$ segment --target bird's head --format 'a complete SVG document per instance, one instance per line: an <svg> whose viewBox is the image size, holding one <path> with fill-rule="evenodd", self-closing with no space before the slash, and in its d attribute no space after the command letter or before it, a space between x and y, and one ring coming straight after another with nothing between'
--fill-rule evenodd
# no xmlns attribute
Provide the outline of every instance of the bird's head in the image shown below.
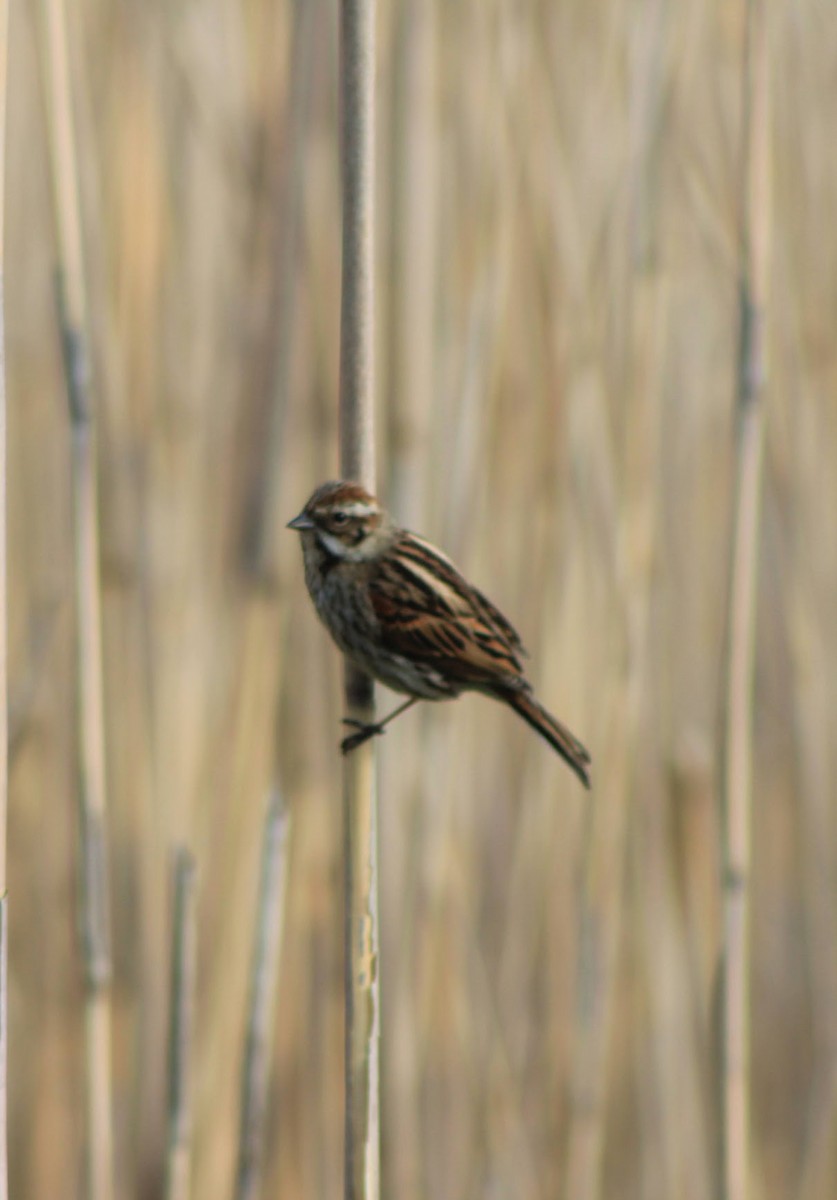
<svg viewBox="0 0 837 1200"><path fill-rule="evenodd" d="M359 562L377 556L389 541L391 522L375 497L356 482L336 481L322 484L314 492L299 515L289 522L287 527L301 532L304 548L318 549L332 559Z"/></svg>

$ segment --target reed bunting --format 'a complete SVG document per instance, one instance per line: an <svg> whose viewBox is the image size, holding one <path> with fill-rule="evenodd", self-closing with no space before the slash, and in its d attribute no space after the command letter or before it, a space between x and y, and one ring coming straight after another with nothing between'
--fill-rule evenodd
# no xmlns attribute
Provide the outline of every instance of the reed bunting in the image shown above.
<svg viewBox="0 0 837 1200"><path fill-rule="evenodd" d="M468 582L442 553L420 537L397 526L372 495L355 482L328 482L317 488L299 515L287 525L301 534L306 583L318 613L339 648L364 672L410 698L378 724L362 724L340 744L345 754L383 730L389 721L420 699L442 700L472 689L506 703L544 737L589 788L589 754L583 745L535 699L520 662L525 652L516 630L485 596Z"/></svg>

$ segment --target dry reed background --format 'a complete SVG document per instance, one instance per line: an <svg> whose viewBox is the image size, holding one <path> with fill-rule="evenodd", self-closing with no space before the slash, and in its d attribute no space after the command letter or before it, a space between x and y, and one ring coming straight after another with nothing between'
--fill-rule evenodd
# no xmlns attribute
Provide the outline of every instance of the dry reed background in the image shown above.
<svg viewBox="0 0 837 1200"><path fill-rule="evenodd" d="M716 761L733 440L738 160L743 4L657 0L468 0L436 4L381 0L379 12L379 487L395 511L446 547L520 625L541 695L592 747L596 778L591 800L522 723L479 697L405 716L379 743L383 1026L383 1194L394 1197L706 1198L713 1195L717 1130L715 980L720 930ZM99 449L114 982L113 1075L118 1196L155 1196L163 1171L172 853L185 842L195 856L198 889L192 1195L208 1200L231 1195L249 964L265 808L277 783L292 812L264 1195L335 1197L342 1186L342 988L338 659L307 604L296 537L281 530L315 483L336 470L339 261L335 6L322 0L210 0L172 5L85 0L69 10ZM753 1168L757 1197L825 1200L837 1193L837 381L837 158L833 151L837 25L823 0L775 1L769 9L774 95L770 364L757 645L753 912ZM75 935L76 876L74 618L71 445L57 328L40 7L12 0L7 174L10 658L10 1195L22 1198L80 1194L84 1131L83 971Z"/></svg>

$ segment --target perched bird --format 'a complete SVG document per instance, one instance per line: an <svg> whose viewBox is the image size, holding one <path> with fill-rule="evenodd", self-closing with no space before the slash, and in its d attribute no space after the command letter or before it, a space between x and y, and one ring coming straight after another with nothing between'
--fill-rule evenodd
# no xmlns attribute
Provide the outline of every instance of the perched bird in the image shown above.
<svg viewBox="0 0 837 1200"><path fill-rule="evenodd" d="M383 730L387 723L420 699L438 700L456 697L463 691L478 691L508 704L549 742L588 788L590 755L582 744L536 700L520 661L525 652L516 630L491 602L461 575L447 557L420 537L397 526L372 495L356 482L326 482L316 489L300 514L287 525L301 534L306 583L318 613L339 648L366 673L410 698L378 724L362 724L341 743L344 754Z"/></svg>

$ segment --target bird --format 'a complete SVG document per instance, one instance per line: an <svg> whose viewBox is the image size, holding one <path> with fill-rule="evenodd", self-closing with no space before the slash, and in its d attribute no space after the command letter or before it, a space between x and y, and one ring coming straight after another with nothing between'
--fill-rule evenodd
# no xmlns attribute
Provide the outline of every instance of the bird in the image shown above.
<svg viewBox="0 0 837 1200"><path fill-rule="evenodd" d="M389 722L420 700L452 699L469 690L482 693L510 706L556 750L586 787L590 787L590 755L582 743L536 699L523 667L524 647L513 625L484 594L471 584L439 549L417 534L399 527L375 497L358 482L343 480L322 483L287 527L300 533L307 588L317 612L339 649L360 669L408 699L378 723L344 722L356 729L340 743L345 755L373 736L383 733Z"/></svg>

